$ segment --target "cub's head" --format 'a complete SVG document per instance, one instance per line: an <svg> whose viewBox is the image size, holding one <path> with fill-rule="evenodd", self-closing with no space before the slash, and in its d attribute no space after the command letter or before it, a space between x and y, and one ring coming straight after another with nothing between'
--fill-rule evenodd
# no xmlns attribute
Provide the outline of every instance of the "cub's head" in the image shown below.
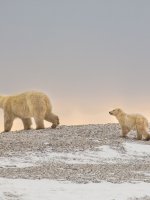
<svg viewBox="0 0 150 200"><path fill-rule="evenodd" d="M51 128L55 128L60 124L59 119L59 118L56 114L53 118L53 120Z"/></svg>
<svg viewBox="0 0 150 200"><path fill-rule="evenodd" d="M119 115L123 113L123 111L119 108L117 108L109 112L109 114L117 117Z"/></svg>

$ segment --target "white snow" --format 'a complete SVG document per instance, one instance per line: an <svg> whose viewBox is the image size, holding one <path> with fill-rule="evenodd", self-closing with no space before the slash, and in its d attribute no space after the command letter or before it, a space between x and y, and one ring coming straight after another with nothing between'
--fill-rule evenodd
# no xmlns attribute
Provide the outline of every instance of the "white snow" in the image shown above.
<svg viewBox="0 0 150 200"><path fill-rule="evenodd" d="M0 178L0 199L3 200L9 199L18 200L55 200L87 200L91 199L96 200L113 200L111 199L120 200L126 200L132 197L141 198L139 197L150 196L150 184L142 182L133 184L129 183L115 184L107 182L97 183L82 184L78 184L67 182L54 181L43 179L45 180L35 180L13 179L6 179Z"/></svg>
<svg viewBox="0 0 150 200"><path fill-rule="evenodd" d="M19 156L5 157L0 157L0 167L3 168L17 168L15 167L20 168L30 167L33 166L33 162L31 162L31 158L26 157L28 156L23 157L23 155L17 155Z"/></svg>
<svg viewBox="0 0 150 200"><path fill-rule="evenodd" d="M97 153L99 157L107 159L112 159L121 158L121 157L120 153L115 150L111 148L109 147L111 146L106 145L104 145L102 146L98 147L100 148L96 148L101 151L96 152L96 155ZM93 154L95 154L95 150L94 152L93 150Z"/></svg>
<svg viewBox="0 0 150 200"><path fill-rule="evenodd" d="M125 143L124 146L126 150L128 155L131 156L140 156L138 157L143 156L150 156L150 145L143 144L129 143Z"/></svg>

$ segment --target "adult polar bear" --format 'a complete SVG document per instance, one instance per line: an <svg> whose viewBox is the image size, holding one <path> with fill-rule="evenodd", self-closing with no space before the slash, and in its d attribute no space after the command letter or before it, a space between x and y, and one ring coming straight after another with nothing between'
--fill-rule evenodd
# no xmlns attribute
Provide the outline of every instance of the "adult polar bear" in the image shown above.
<svg viewBox="0 0 150 200"><path fill-rule="evenodd" d="M130 130L136 130L137 132L137 139L139 140L143 139L145 140L149 140L150 138L150 134L148 132L148 120L143 116L139 114L126 114L122 109L121 111L120 107L109 112L109 114L114 115L116 117L120 124L122 129L122 135L124 138L128 134Z"/></svg>
<svg viewBox="0 0 150 200"><path fill-rule="evenodd" d="M50 101L47 95L41 92L32 91L28 91L17 95L9 96L0 96L0 106L4 111L4 132L7 132L11 130L13 123L13 122L15 118L19 118L23 121L24 129L26 130L30 129L32 124L31 117L33 117L35 121L36 125L36 129L43 129L44 127L44 120L46 120L52 123L52 128L56 128L59 123L59 117L52 113L52 106Z"/></svg>

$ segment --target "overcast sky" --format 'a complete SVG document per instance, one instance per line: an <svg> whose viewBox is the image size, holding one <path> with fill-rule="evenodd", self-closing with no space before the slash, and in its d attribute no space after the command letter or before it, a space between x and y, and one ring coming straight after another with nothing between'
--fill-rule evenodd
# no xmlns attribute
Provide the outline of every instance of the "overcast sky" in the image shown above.
<svg viewBox="0 0 150 200"><path fill-rule="evenodd" d="M124 108L126 112L138 112L142 113L150 119L150 19L150 0L45 0L0 0L0 66L1 70L0 77L0 94L13 94L24 91L31 90L41 90L46 92L51 98L53 104L54 112L60 116L62 124L79 124L117 122L112 117L108 115L108 111L116 107L120 107Z"/></svg>

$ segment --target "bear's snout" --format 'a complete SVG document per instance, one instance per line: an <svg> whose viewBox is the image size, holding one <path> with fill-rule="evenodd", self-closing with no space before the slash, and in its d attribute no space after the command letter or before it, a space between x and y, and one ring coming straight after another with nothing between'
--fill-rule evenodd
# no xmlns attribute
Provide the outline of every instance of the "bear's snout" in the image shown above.
<svg viewBox="0 0 150 200"><path fill-rule="evenodd" d="M113 114L110 110L109 114L112 115Z"/></svg>

